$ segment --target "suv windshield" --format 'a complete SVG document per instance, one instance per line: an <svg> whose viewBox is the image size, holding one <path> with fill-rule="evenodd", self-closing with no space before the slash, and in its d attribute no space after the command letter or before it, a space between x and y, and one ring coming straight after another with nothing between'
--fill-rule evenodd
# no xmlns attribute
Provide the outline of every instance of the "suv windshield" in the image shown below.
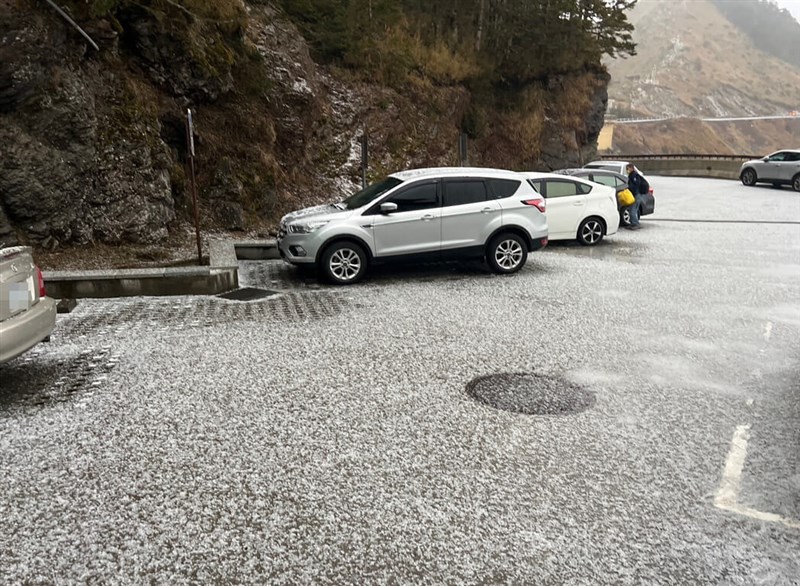
<svg viewBox="0 0 800 586"><path fill-rule="evenodd" d="M402 183L402 180L392 177L389 177L377 183L371 185L349 197L342 202L347 209L351 210L356 209L368 204L381 195L385 193L389 190Z"/></svg>

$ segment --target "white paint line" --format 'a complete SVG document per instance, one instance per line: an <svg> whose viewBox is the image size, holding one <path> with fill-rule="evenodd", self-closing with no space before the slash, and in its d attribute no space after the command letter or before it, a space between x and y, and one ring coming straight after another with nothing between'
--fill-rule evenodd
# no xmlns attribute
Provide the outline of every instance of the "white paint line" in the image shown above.
<svg viewBox="0 0 800 586"><path fill-rule="evenodd" d="M721 483L714 500L715 505L723 508L737 505L741 474L746 456L747 447L747 443L749 439L749 425L741 425L736 428L726 462Z"/></svg>
<svg viewBox="0 0 800 586"><path fill-rule="evenodd" d="M738 504L732 505L717 505L718 509L726 510L744 516L762 521L781 524L794 529L800 529L800 521L782 517L776 514L763 512Z"/></svg>
<svg viewBox="0 0 800 586"><path fill-rule="evenodd" d="M800 521L783 517L777 514L764 512L742 505L738 503L741 475L746 457L750 425L740 425L735 430L730 449L726 462L721 483L714 500L714 504L717 508L762 521L781 524L794 529L800 529ZM752 402L751 398L748 403Z"/></svg>
<svg viewBox="0 0 800 586"><path fill-rule="evenodd" d="M773 326L772 322L768 321L765 325L765 330L763 336L765 340L765 341L769 342L772 332Z"/></svg>

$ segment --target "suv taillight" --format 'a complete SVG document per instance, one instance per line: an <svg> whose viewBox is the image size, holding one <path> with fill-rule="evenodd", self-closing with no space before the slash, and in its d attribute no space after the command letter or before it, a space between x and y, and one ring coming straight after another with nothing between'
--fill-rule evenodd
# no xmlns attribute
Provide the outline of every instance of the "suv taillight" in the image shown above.
<svg viewBox="0 0 800 586"><path fill-rule="evenodd" d="M525 205L535 206L540 212L545 213L546 209L546 201L542 198L534 198L532 199L524 200L520 201Z"/></svg>
<svg viewBox="0 0 800 586"><path fill-rule="evenodd" d="M46 296L46 292L43 274L40 268L37 265L36 272L38 281L39 293L39 298L43 298Z"/></svg>

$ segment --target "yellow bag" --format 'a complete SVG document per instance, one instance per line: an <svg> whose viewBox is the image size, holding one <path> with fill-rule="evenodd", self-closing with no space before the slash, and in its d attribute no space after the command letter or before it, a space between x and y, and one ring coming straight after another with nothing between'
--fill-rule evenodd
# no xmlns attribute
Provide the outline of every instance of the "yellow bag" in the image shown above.
<svg viewBox="0 0 800 586"><path fill-rule="evenodd" d="M629 206L634 204L636 200L632 193L629 189L624 189L617 194L619 204L624 207Z"/></svg>

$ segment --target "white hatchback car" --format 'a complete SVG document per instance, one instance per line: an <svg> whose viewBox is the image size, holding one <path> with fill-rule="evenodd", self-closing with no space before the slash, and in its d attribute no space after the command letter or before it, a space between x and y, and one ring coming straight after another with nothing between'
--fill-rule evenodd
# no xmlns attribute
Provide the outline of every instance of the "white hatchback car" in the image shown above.
<svg viewBox="0 0 800 586"><path fill-rule="evenodd" d="M618 230L620 219L615 188L575 177L549 173L525 172L529 182L546 200L546 212L550 240L576 240L583 245L590 246L597 244L606 236L615 234Z"/></svg>
<svg viewBox="0 0 800 586"><path fill-rule="evenodd" d="M420 262L471 258L484 259L495 273L513 273L524 265L529 253L544 247L549 239L544 200L521 174L503 170L476 168L427 168L395 173L340 202L296 211L283 217L280 224L278 246L282 258L291 264L319 267L324 277L336 284L351 284L361 279L370 264L394 262Z"/></svg>

